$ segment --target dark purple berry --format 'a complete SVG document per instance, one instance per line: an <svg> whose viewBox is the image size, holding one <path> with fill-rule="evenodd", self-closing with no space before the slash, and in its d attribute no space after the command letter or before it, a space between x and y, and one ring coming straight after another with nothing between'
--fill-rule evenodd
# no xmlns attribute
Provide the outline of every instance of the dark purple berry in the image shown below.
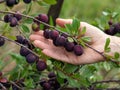
<svg viewBox="0 0 120 90"><path fill-rule="evenodd" d="M32 53L29 53L26 57L26 61L29 63L34 63L36 61L37 57L37 56Z"/></svg>
<svg viewBox="0 0 120 90"><path fill-rule="evenodd" d="M18 25L18 20L14 17L12 17L10 21L10 26L12 27L16 27L14 26Z"/></svg>
<svg viewBox="0 0 120 90"><path fill-rule="evenodd" d="M40 14L39 16L39 20L46 23L48 22L48 16L45 14Z"/></svg>
<svg viewBox="0 0 120 90"><path fill-rule="evenodd" d="M56 42L55 43L59 46L64 46L67 40L66 39L64 36L60 36L56 38Z"/></svg>
<svg viewBox="0 0 120 90"><path fill-rule="evenodd" d="M12 15L10 14L8 14L4 16L4 20L6 23L10 22L10 21L12 17Z"/></svg>
<svg viewBox="0 0 120 90"><path fill-rule="evenodd" d="M49 29L45 29L43 33L43 36L47 39L49 39L50 30Z"/></svg>
<svg viewBox="0 0 120 90"><path fill-rule="evenodd" d="M79 56L83 54L83 47L80 45L76 45L75 44L74 48L73 52L74 50L75 55Z"/></svg>
<svg viewBox="0 0 120 90"><path fill-rule="evenodd" d="M17 86L13 85L12 86L12 90L20 90Z"/></svg>
<svg viewBox="0 0 120 90"><path fill-rule="evenodd" d="M112 20L109 20L108 23L110 25L114 24L113 23Z"/></svg>
<svg viewBox="0 0 120 90"><path fill-rule="evenodd" d="M117 29L116 31L115 27L111 26L110 28L104 31L106 34L111 35L115 35L117 33Z"/></svg>
<svg viewBox="0 0 120 90"><path fill-rule="evenodd" d="M23 42L24 38L22 36L18 35L17 37L16 35L16 42L20 43L21 45Z"/></svg>
<svg viewBox="0 0 120 90"><path fill-rule="evenodd" d="M60 46L59 45L56 41L57 40L53 40L53 44L56 46Z"/></svg>
<svg viewBox="0 0 120 90"><path fill-rule="evenodd" d="M75 45L74 42L68 42L70 41L66 42L64 46L67 51L69 52L73 51Z"/></svg>
<svg viewBox="0 0 120 90"><path fill-rule="evenodd" d="M32 26L32 30L36 32L40 30L40 28L38 24L37 23L33 23Z"/></svg>
<svg viewBox="0 0 120 90"><path fill-rule="evenodd" d="M20 51L20 55L25 56L26 56L31 52L25 47L21 47Z"/></svg>
<svg viewBox="0 0 120 90"><path fill-rule="evenodd" d="M37 63L36 67L38 71L42 71L46 69L47 67L47 66L46 62L45 62L41 60L40 59Z"/></svg>
<svg viewBox="0 0 120 90"><path fill-rule="evenodd" d="M23 0L23 2L27 4L31 3L31 0Z"/></svg>
<svg viewBox="0 0 120 90"><path fill-rule="evenodd" d="M43 84L47 82L48 81L44 78L43 77L40 81L40 85L43 86Z"/></svg>
<svg viewBox="0 0 120 90"><path fill-rule="evenodd" d="M57 90L60 88L60 83L56 80L54 85L54 89Z"/></svg>
<svg viewBox="0 0 120 90"><path fill-rule="evenodd" d="M48 75L49 79L50 78L56 77L56 76L54 72L50 72Z"/></svg>
<svg viewBox="0 0 120 90"><path fill-rule="evenodd" d="M6 5L11 7L12 6L16 3L16 0L6 0Z"/></svg>
<svg viewBox="0 0 120 90"><path fill-rule="evenodd" d="M18 21L22 19L22 14L21 16L20 12L16 12L16 14L14 14L14 18L15 16Z"/></svg>
<svg viewBox="0 0 120 90"><path fill-rule="evenodd" d="M118 31L120 34L120 23L117 23L112 26L114 26L114 30L117 34Z"/></svg>
<svg viewBox="0 0 120 90"><path fill-rule="evenodd" d="M46 90L50 90L51 89L51 85L47 82L43 84L43 89Z"/></svg>
<svg viewBox="0 0 120 90"><path fill-rule="evenodd" d="M0 37L0 46L3 46L5 42L5 39L2 37Z"/></svg>
<svg viewBox="0 0 120 90"><path fill-rule="evenodd" d="M56 30L51 30L49 34L49 37L53 40L57 40L55 39L59 36L59 32Z"/></svg>

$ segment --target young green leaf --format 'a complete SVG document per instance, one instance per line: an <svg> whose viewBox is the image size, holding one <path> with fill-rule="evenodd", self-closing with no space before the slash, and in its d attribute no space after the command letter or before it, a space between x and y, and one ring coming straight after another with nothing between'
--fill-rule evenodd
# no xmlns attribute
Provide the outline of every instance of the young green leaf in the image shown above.
<svg viewBox="0 0 120 90"><path fill-rule="evenodd" d="M83 27L79 34L82 35L84 35L86 32L86 27Z"/></svg>
<svg viewBox="0 0 120 90"><path fill-rule="evenodd" d="M105 53L106 52L110 52L111 48L109 46L110 42L110 38L107 38L106 41L104 48Z"/></svg>
<svg viewBox="0 0 120 90"><path fill-rule="evenodd" d="M72 27L77 33L80 26L80 23L78 19L74 18L72 23Z"/></svg>
<svg viewBox="0 0 120 90"><path fill-rule="evenodd" d="M30 31L28 27L29 26L23 25L21 26L23 31L27 33L31 32Z"/></svg>
<svg viewBox="0 0 120 90"><path fill-rule="evenodd" d="M91 38L87 36L82 37L80 38L85 42L91 42Z"/></svg>
<svg viewBox="0 0 120 90"><path fill-rule="evenodd" d="M114 54L114 58L117 59L119 59L120 55L118 52L115 52Z"/></svg>
<svg viewBox="0 0 120 90"><path fill-rule="evenodd" d="M64 71L68 73L74 73L74 71L79 67L77 65L67 64L66 64L64 68Z"/></svg>

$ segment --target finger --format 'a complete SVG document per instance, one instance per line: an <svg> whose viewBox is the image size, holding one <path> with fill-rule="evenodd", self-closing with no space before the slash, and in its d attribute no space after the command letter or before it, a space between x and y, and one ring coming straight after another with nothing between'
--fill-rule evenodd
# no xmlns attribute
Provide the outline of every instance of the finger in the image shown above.
<svg viewBox="0 0 120 90"><path fill-rule="evenodd" d="M39 35L33 34L32 35L31 34L29 38L31 41L38 40L44 40L45 38Z"/></svg>
<svg viewBox="0 0 120 90"><path fill-rule="evenodd" d="M49 48L49 44L47 44L41 41L37 40L36 40L32 43L37 47L42 49L46 49Z"/></svg>
<svg viewBox="0 0 120 90"><path fill-rule="evenodd" d="M61 51L60 49L59 51L55 49L50 50L52 49L45 49L41 52L48 56L53 58L59 61L61 61L65 62L70 63L68 59L69 58L65 56L65 53L63 57L63 52L64 54L63 50ZM58 48L57 47L57 49L58 49ZM62 53L62 54L61 55L61 53Z"/></svg>
<svg viewBox="0 0 120 90"><path fill-rule="evenodd" d="M35 34L43 36L43 30L41 30L39 31L32 33Z"/></svg>
<svg viewBox="0 0 120 90"><path fill-rule="evenodd" d="M65 19L57 18L56 21L57 24L62 27L65 27L65 24L71 24L72 23L72 19Z"/></svg>

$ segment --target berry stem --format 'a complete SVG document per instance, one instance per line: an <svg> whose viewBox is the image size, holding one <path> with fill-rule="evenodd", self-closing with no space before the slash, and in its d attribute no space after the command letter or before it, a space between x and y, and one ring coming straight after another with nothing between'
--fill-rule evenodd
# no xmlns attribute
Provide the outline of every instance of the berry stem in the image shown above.
<svg viewBox="0 0 120 90"><path fill-rule="evenodd" d="M20 46L24 47L32 53L39 57L40 59L40 55L39 55L31 50L25 46L19 43L8 38L4 36L0 35L0 37L4 38L4 39L14 43Z"/></svg>
<svg viewBox="0 0 120 90"><path fill-rule="evenodd" d="M0 87L1 86L3 90L7 90L5 86L0 83Z"/></svg>
<svg viewBox="0 0 120 90"><path fill-rule="evenodd" d="M21 90L25 90L23 89L14 82L12 81L9 82Z"/></svg>

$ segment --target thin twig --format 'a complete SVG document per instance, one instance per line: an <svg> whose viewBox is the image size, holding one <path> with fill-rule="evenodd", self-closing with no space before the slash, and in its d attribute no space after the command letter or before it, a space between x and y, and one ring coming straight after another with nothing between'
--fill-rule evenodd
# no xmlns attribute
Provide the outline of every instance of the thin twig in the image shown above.
<svg viewBox="0 0 120 90"><path fill-rule="evenodd" d="M7 90L5 86L4 85L0 83L0 86L5 90Z"/></svg>
<svg viewBox="0 0 120 90"><path fill-rule="evenodd" d="M9 82L21 90L25 90L23 89L14 82L12 81Z"/></svg>
<svg viewBox="0 0 120 90"><path fill-rule="evenodd" d="M0 37L4 38L5 39L18 45L24 47L32 53L39 57L40 59L40 55L39 55L31 50L25 46L15 41L8 38L4 36L0 35Z"/></svg>
<svg viewBox="0 0 120 90"><path fill-rule="evenodd" d="M120 80L105 80L101 81L98 81L91 84L94 85L102 83L109 83L113 82L120 83Z"/></svg>

